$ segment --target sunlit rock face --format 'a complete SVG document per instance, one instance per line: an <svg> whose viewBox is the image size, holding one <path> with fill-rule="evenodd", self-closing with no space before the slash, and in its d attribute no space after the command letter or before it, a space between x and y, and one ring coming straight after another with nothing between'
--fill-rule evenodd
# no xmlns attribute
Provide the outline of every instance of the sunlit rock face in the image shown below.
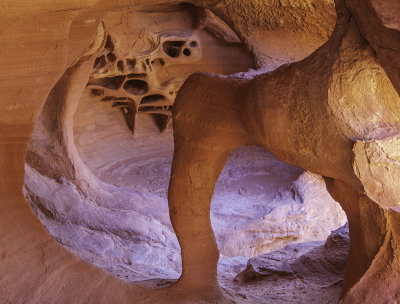
<svg viewBox="0 0 400 304"><path fill-rule="evenodd" d="M233 27L241 38L245 41L249 48L254 53L257 60L257 67L266 70L273 70L282 65L303 59L309 55L326 42L333 30L336 18L335 8L333 0L281 1L258 0L251 3L245 0L234 1L226 0L222 0L212 9Z"/></svg>

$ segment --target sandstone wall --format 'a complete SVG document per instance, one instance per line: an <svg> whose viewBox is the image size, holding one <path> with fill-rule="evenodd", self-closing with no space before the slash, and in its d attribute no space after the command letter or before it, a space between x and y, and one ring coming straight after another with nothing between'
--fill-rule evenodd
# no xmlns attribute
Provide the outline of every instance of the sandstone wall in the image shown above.
<svg viewBox="0 0 400 304"><path fill-rule="evenodd" d="M100 47L102 28L99 23L109 10L146 4L150 1L86 1L84 5L79 1L38 1L34 4L23 1L6 1L0 4L1 29L0 34L0 102L2 109L0 116L0 258L0 293L5 302L16 303L58 302L69 303L73 294L75 303L146 302L150 303L185 302L228 302L228 297L221 292L215 279L217 252L211 227L203 215L209 212L207 204L211 199L208 194L213 187L227 155L226 150L238 144L236 136L226 133L223 157L213 160L205 154L183 149L178 153L191 156L181 161L176 153L175 172L179 175L196 177L194 192L184 193L179 185L182 181L176 179L178 187L172 190L171 213L176 232L183 248L184 272L180 283L169 289L159 291L127 284L80 260L56 243L46 232L27 204L22 194L26 149L33 130L33 125L53 88L58 87L54 99L68 98L68 90L74 85L86 85L75 71L67 70L76 64L83 69L87 60L95 60L94 54ZM365 137L356 139L363 142L356 146L357 165L371 166L372 177L362 170L353 174L352 160L352 138L340 130L341 138L337 141L336 121L328 120L330 126L322 132L300 133L306 138L327 138L329 147L340 155L339 161L331 163L319 160L315 162L305 159L298 161L289 155L298 151L277 152L272 145L266 147L281 158L326 176L328 189L336 200L340 201L350 220L351 252L343 303L381 303L398 301L398 217L395 184L386 196L376 192L374 180L387 180L387 176L397 165L396 161L385 162L378 152L387 151L392 158L392 145L385 138ZM354 18L350 23L354 32L365 47L358 55L367 54L367 59L373 59L371 78L380 83L385 71L396 92L400 92L399 67L400 35L396 3L384 0L359 2L348 0L346 4ZM354 39L341 40L339 36L334 37L342 45L342 52L334 53L334 48L325 47L324 56L317 60L320 69L334 57L340 67L341 54L354 47ZM284 83L298 71L296 67L307 66L313 59L309 59L298 65L285 67L272 75L261 76L262 84L265 79ZM177 199L183 195L199 201L199 205L177 217L174 210L182 207ZM306 107L293 107L299 121L305 121L300 126L306 127L308 94L304 94L300 104ZM232 126L228 120L221 120L214 130L227 123L233 131L242 121L235 115L230 116L234 121ZM377 154L366 156L380 161L366 163L358 152L377 150ZM231 89L229 79L227 87L222 86L214 92L227 89L221 96L229 99L236 91ZM236 15L225 19L233 28L240 29L240 18ZM315 76L314 68L302 80L306 88ZM381 163L393 165L389 170L375 170L374 165ZM258 136L264 120L248 129ZM239 131L240 144L249 144L246 132ZM191 131L180 128L178 122L178 135L195 136ZM213 6L217 1L192 1L196 5ZM209 172L212 177L205 183L196 179ZM315 93L322 89L320 81L322 76L312 88ZM211 165L204 174L198 161ZM348 16L346 10L340 6L339 16ZM264 92L262 85L253 87L254 92ZM192 232L180 226L189 222ZM391 134L396 134L396 126L391 123ZM185 171L189 162L195 165L189 171ZM178 121L180 112L186 109L182 107L176 110ZM151 1L156 4L176 1ZM302 47L303 54L310 52L308 48ZM204 115L204 110L198 110L196 115ZM206 235L196 235L198 228ZM196 238L206 240L196 244ZM190 82L203 80L193 77ZM385 93L396 97L391 90ZM270 96L279 99L273 91ZM347 27L343 22L339 30ZM368 61L364 67L372 68ZM211 113L210 120L215 117L216 113ZM220 7L213 7L217 14ZM361 182L353 176L360 176ZM363 194L363 188L370 198ZM195 266L201 261L202 267ZM329 36L325 30L323 37Z"/></svg>

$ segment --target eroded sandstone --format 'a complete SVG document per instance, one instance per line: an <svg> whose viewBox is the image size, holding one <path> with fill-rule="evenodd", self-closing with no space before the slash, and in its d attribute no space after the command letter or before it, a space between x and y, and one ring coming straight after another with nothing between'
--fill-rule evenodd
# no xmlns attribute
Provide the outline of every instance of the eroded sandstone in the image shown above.
<svg viewBox="0 0 400 304"><path fill-rule="evenodd" d="M86 85L102 43L106 45L107 35L98 28L107 11L135 6L148 9L149 1L90 1L84 4L76 1L40 1L34 6L29 3L6 1L1 3L1 57L0 90L2 94L0 161L1 181L0 255L1 285L0 293L6 302L70 302L72 294L77 302L107 303L111 302L178 303L233 302L232 297L218 287L216 269L218 251L209 218L209 205L216 180L232 148L244 144L262 144L277 157L324 176L328 190L341 204L349 219L351 244L342 299L342 303L398 303L398 221L396 185L388 175L397 176L396 152L390 148L396 146L397 124L397 108L399 88L399 32L396 3L387 0L337 1L338 24L328 43L324 44L332 29L333 2L319 2L323 10L329 12L329 18L314 18L317 14L312 1L273 3L268 13L266 37L272 36L270 29L278 29L269 41L278 41L280 37L300 37L293 56L289 51L294 46L288 42L281 58L278 46L262 59L264 43L257 44L264 31L257 31L259 18L243 18L264 7L262 1L243 2L236 11L232 1L191 1L197 5L208 7L229 24L254 52L260 67L265 62L275 63L271 70L284 63L306 59L250 80L206 75L191 77L183 87L174 108L175 118L176 146L172 177L170 210L172 221L183 251L183 274L179 282L171 287L157 291L128 284L114 278L69 254L51 239L29 209L21 193L24 176L25 151L35 122L40 112L47 118L38 123L44 132L36 137L39 154L27 156L43 174L47 169L44 160L53 161L49 176L65 186L73 189L67 179L78 181L78 196L87 191L99 195L99 203L106 204L115 187L105 187L89 170L75 171L75 165L85 168L76 151L67 149L73 141L71 129L71 106L77 105L77 97ZM293 30L302 20L314 20L318 26L303 27L304 38ZM147 87L136 81L126 87L132 92L146 91ZM200 107L192 106L192 94L206 97ZM237 99L253 101L235 106L218 102ZM357 97L367 100L368 111L360 111ZM287 118L281 113L284 99L290 105ZM296 18L304 12L312 12L310 18ZM355 77L341 79L340 75L348 72ZM41 136L52 139L50 146L41 140ZM176 1L151 1L157 5ZM278 12L283 9L289 12L280 18ZM247 31L245 20L254 21ZM46 99L52 101L41 111ZM313 42L307 48L307 35ZM321 45L320 49L308 57L316 47ZM108 63L115 58L108 53ZM289 127L291 122L296 122L294 129ZM269 107L262 107L267 98Z"/></svg>

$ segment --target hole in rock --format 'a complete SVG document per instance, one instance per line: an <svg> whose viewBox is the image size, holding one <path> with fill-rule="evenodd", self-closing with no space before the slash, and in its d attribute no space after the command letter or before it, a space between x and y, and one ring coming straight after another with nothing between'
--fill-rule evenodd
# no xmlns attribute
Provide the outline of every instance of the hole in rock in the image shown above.
<svg viewBox="0 0 400 304"><path fill-rule="evenodd" d="M166 99L163 95L157 94L152 94L154 95L149 95L141 99L140 105L158 104L159 103L165 101Z"/></svg>
<svg viewBox="0 0 400 304"><path fill-rule="evenodd" d="M167 41L163 43L163 49L165 53L169 56L173 58L177 58L181 54L181 50L183 46L184 46L186 42L184 41Z"/></svg>
<svg viewBox="0 0 400 304"><path fill-rule="evenodd" d="M123 61L119 60L117 64L118 71L120 72L124 72L124 65Z"/></svg>
<svg viewBox="0 0 400 304"><path fill-rule="evenodd" d="M126 58L126 65L128 70L134 70L136 64L136 60L134 59Z"/></svg>
<svg viewBox="0 0 400 304"><path fill-rule="evenodd" d="M139 107L139 111L143 113L147 113L152 114L150 113L156 114L160 114L169 115L171 111L172 107L170 106L149 106L145 105L147 106L141 106Z"/></svg>
<svg viewBox="0 0 400 304"><path fill-rule="evenodd" d="M183 51L183 54L186 56L190 56L191 55L191 51L187 48L186 47Z"/></svg>
<svg viewBox="0 0 400 304"><path fill-rule="evenodd" d="M100 96L104 95L104 90L102 89L92 89L91 91L92 95L96 96Z"/></svg>
<svg viewBox="0 0 400 304"><path fill-rule="evenodd" d="M114 101L112 105L112 107L118 107L125 106L123 107L127 106L128 101L129 102L133 102L133 100L131 99L124 99L126 100L121 99L123 100Z"/></svg>
<svg viewBox="0 0 400 304"><path fill-rule="evenodd" d="M147 82L142 80L137 79L133 79L125 82L123 87L126 92L133 95L143 95L147 93L149 89L148 84Z"/></svg>
<svg viewBox="0 0 400 304"><path fill-rule="evenodd" d="M156 114L152 116L154 120L159 127L160 132L164 132L172 122L172 118L171 115L167 114L166 115L162 114Z"/></svg>
<svg viewBox="0 0 400 304"><path fill-rule="evenodd" d="M105 50L110 52L114 51L114 44L110 36L111 35L108 35L106 40L105 49Z"/></svg>
<svg viewBox="0 0 400 304"><path fill-rule="evenodd" d="M128 79L137 78L146 78L147 76L147 74L145 73L130 73L132 74L128 74L127 77Z"/></svg>
<svg viewBox="0 0 400 304"><path fill-rule="evenodd" d="M96 59L94 63L94 68L98 69L103 68L106 64L105 56L104 55L97 58Z"/></svg>
<svg viewBox="0 0 400 304"><path fill-rule="evenodd" d="M107 54L107 57L108 61L113 62L117 61L116 60L116 56L112 53L108 53L110 54Z"/></svg>
<svg viewBox="0 0 400 304"><path fill-rule="evenodd" d="M317 265L334 265L339 274L343 269L348 245L346 231L338 231L324 246L324 242L331 232L345 223L347 219L340 207L328 194L321 177L280 161L260 147L252 146L238 148L232 152L215 187L211 209L211 218L221 256L219 264L219 280L222 285L233 293L246 294L250 303L257 303L265 296L266 290L272 288L271 297L278 288L290 293L298 287L312 295L318 294L322 297L339 297L343 276L331 273L326 269ZM74 131L76 144L81 157L94 174L103 181L123 189L148 193L151 207L145 212L154 212L152 208L168 213L167 203L168 187L173 150L172 130L167 128L161 136L149 116L137 116L136 124L140 126L133 139L120 117L109 108L89 100L82 100L75 115ZM324 290L308 286L299 276L312 276L311 282L328 286L332 283L340 282ZM102 124L91 128L89 115ZM324 278L320 282L315 277ZM165 123L168 116L163 116ZM307 270L310 264L313 268Z"/></svg>
<svg viewBox="0 0 400 304"><path fill-rule="evenodd" d="M252 146L238 148L232 152L215 187L211 209L211 218L221 255L219 266L219 282L233 293L247 294L250 303L258 303L265 295L267 289L272 288L271 295L280 288L289 294L299 286L312 295L326 293L326 297L339 297L343 276L330 273L326 269L317 267L314 262L323 265L333 263L339 270L343 268L343 259L334 259L338 256L347 257L346 231L336 233L324 247L324 242L331 232L345 223L347 219L340 207L328 194L321 177L280 161L260 147ZM124 121L111 109L88 99L82 99L74 118L75 141L81 157L98 178L121 189L128 189L151 195L158 203L150 202L151 208L167 211L167 203L168 187L173 150L172 130L167 128L161 136L149 116L137 116L136 124L140 126L134 138L124 126ZM315 276L323 278L323 282L313 279L316 284L340 282L324 290L308 286L297 275L313 275L314 268L306 272L308 262L319 271ZM86 117L94 115L93 120L102 123L94 129ZM287 266L288 260L297 262ZM255 267L246 269L248 263ZM251 291L251 286L255 286L255 290ZM249 269L255 269L253 273Z"/></svg>
<svg viewBox="0 0 400 304"><path fill-rule="evenodd" d="M158 59L154 59L151 63L154 67L161 67L165 66L165 60L161 58L156 58Z"/></svg>
<svg viewBox="0 0 400 304"><path fill-rule="evenodd" d="M122 85L125 79L125 76L116 76L114 77L107 77L95 79L91 79L88 84L89 85L94 85L99 86L112 90L118 90Z"/></svg>
<svg viewBox="0 0 400 304"><path fill-rule="evenodd" d="M64 117L73 117L73 144L69 140L67 146L57 146L61 139L51 129L43 131L47 123L60 118L50 111L57 100L51 93L46 108L37 122L27 158L25 184L25 194L33 209L52 236L77 256L127 281L134 282L156 279L168 279L168 283L178 278L181 271L180 248L170 222L167 197L173 150L173 135L171 125L171 109L174 96L188 75L198 72L208 72L228 75L254 68L252 55L239 43L229 44L205 30L196 30L196 41L182 41L187 33L193 30L190 14L178 12L161 13L157 12L144 17L144 12L128 12L126 18L143 22L126 22L122 26L133 26L123 33L159 33L160 27L164 30L158 38L168 36L180 26L178 34L158 47L131 50L131 45L120 51L128 55L116 64L107 64L106 77L100 77L98 69L105 66L115 48L122 41L135 41L132 37L113 35L114 43L109 35L104 48L99 52L87 88L83 93L76 112ZM321 179L317 176L281 162L259 147L242 147L233 151L215 188L212 204L211 217L221 255L219 266L219 278L224 287L243 300L239 293L246 295L247 303L262 303L281 290L287 293L304 291L312 296L315 292L297 280L294 285L280 279L293 276L293 269L301 268L302 263L288 267L277 265L285 256L296 257L282 250L287 245L312 240L322 241L334 229L346 222L342 212L328 196ZM170 57L175 58L192 51L186 45L201 48L202 59L191 66L190 57L183 66L172 67ZM252 263L254 269L265 269L264 273L244 272L249 259L262 258ZM152 94L142 98L138 114L134 99L125 96ZM157 67L157 73L143 73L152 58L160 58L150 62ZM99 88L90 86L99 86L116 92L105 91L106 97L91 93ZM154 24L154 14L161 14L160 22L172 22L166 25ZM340 277L335 283L329 282L325 286L338 286L335 295L340 295ZM114 22L105 23L106 31L113 33ZM258 278L261 283L251 290L248 284L256 284L251 278ZM120 20L121 12L111 12L114 16L109 20ZM290 252L306 252L307 244ZM295 303L293 299L283 298L282 303ZM264 277L273 278L275 286L269 281L265 284ZM169 105L155 106L154 103L167 101ZM145 36L142 41L161 41ZM125 60L126 75L116 76L123 72ZM329 294L330 288L320 290Z"/></svg>
<svg viewBox="0 0 400 304"><path fill-rule="evenodd" d="M101 101L106 101L123 102L133 102L133 99L126 97L117 97L111 96L107 96L103 98L102 97Z"/></svg>

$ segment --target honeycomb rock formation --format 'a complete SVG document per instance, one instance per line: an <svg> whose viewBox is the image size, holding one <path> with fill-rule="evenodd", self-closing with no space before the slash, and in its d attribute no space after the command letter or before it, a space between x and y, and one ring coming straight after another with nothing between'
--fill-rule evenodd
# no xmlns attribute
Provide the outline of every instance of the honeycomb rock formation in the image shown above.
<svg viewBox="0 0 400 304"><path fill-rule="evenodd" d="M113 106L120 108L126 119L129 128L134 132L137 113L146 113L154 115L162 132L170 124L172 119L171 109L178 90L188 76L196 72L206 71L215 73L228 74L246 70L252 66L252 59L249 52L245 48L240 46L240 40L232 30L221 20L208 10L192 7L179 6L175 8L171 7L167 12L160 12L149 10L145 12L123 11L109 14L103 21L108 34L103 49L95 60L92 72L87 85L94 96L100 96L102 101L113 102Z"/></svg>
<svg viewBox="0 0 400 304"><path fill-rule="evenodd" d="M218 249L210 220L210 204L215 185L231 151L242 145L260 145L279 159L323 176L329 193L345 210L349 223L350 244L341 303L399 303L399 205L396 178L398 174L397 142L399 121L400 65L400 29L398 0L337 0L334 7L331 1L266 1L190 0L189 9L199 16L194 26L230 43L236 43L238 36L254 54L258 67L272 71L233 75L195 74L186 80L174 101L172 112L175 148L169 192L169 214L181 249L182 273L176 284L160 289L127 283L77 258L52 239L32 212L23 195L25 159L34 166L34 170L56 181L58 189L46 189L38 178L31 183L44 194L53 190L64 195L65 201L99 198L94 205L99 212L86 219L87 225L96 216L101 220L107 202L120 194L121 209L126 201L113 185L105 186L83 163L74 145L72 116L84 90L104 90L105 95L120 99L128 91L132 113L139 110L141 100L133 98L150 93L150 89L136 78L129 83L126 60L118 73L119 54L105 53L108 37L116 44L117 38L108 33L107 16L118 10L165 11L175 8L178 1L58 1L39 0L33 3L4 0L0 5L0 67L0 86L2 111L0 115L0 296L7 303L233 303L232 296L221 288L217 280ZM142 218L138 210L133 216L143 223L132 228L127 217L115 220L128 235L136 233L135 229L156 228L153 233L162 240L163 233L174 234L163 227L164 217ZM114 61L115 56L117 74L104 77L125 77L115 94L105 93L110 85L93 70L105 55L106 65ZM269 47L260 37L276 42L282 37L281 54L279 46ZM32 153L26 153L36 120ZM84 211L67 208L63 211L73 216ZM169 114L165 112L161 129L167 125ZM133 129L135 119L131 114L127 124ZM147 197L138 197L138 202L147 205ZM180 46L167 44L168 53ZM66 188L75 191L75 197L69 197ZM327 12L327 19L319 18L322 10ZM226 24L237 33L237 37L228 30ZM209 8L212 13L192 6ZM332 26L336 9L336 27ZM295 44L286 42L293 36Z"/></svg>

